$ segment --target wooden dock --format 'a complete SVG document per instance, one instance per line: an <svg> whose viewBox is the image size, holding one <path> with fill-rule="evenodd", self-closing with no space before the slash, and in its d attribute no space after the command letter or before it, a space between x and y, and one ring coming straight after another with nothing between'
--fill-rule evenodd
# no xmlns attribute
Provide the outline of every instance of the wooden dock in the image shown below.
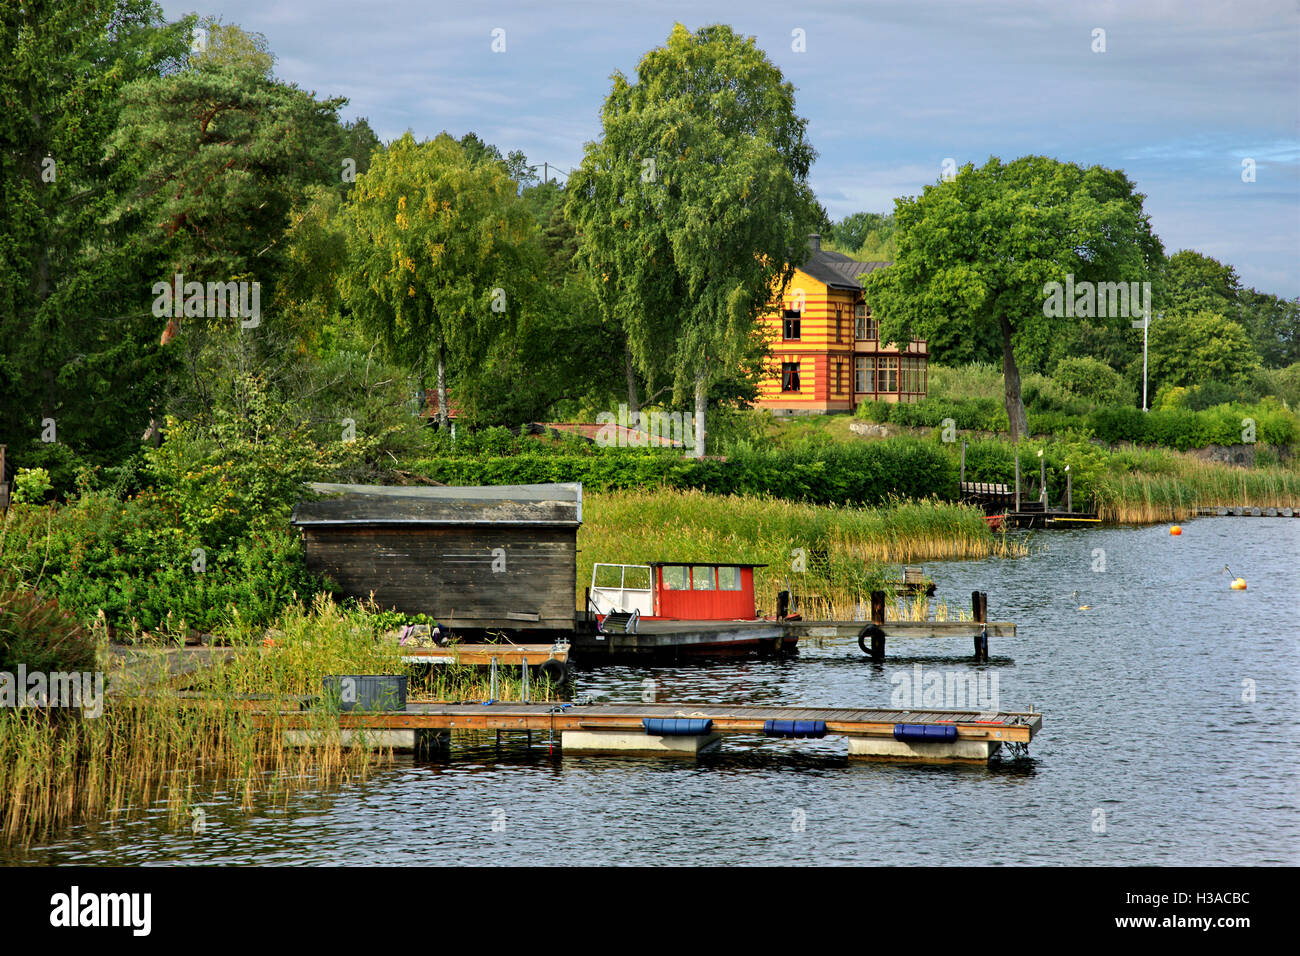
<svg viewBox="0 0 1300 956"><path fill-rule="evenodd" d="M403 710L327 715L348 745L363 734L373 744L420 751L446 750L452 731L499 731L545 734L549 744L566 752L699 753L717 748L722 735L754 735L785 738L837 736L847 738L849 757L881 761L984 764L1004 746L1021 756L1042 725L1041 712L992 712L699 704L689 703L628 704L472 703L409 703ZM331 732L321 727L321 713L285 712L254 717L265 727L278 720L290 745L315 745Z"/></svg>
<svg viewBox="0 0 1300 956"><path fill-rule="evenodd" d="M987 593L978 591L972 592L972 620L968 621L888 621L885 617L886 594L882 590L871 593L871 621L847 621L787 620L782 622L787 634L797 639L801 637L824 639L856 637L861 650L877 661L883 660L888 638L971 638L976 661L988 661L988 637L1016 637L1016 625L1011 622L988 622Z"/></svg>
<svg viewBox="0 0 1300 956"><path fill-rule="evenodd" d="M557 660L566 664L569 660L571 646L568 642L537 644L454 644L426 647L402 647L401 652L402 663L457 664L472 666L489 666L495 659L500 666L520 666L525 663L531 666L538 666L549 660Z"/></svg>

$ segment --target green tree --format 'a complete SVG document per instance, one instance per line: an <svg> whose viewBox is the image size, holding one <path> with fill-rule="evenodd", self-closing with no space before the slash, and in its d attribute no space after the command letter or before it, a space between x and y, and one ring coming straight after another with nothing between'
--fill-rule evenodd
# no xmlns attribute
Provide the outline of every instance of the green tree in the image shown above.
<svg viewBox="0 0 1300 956"><path fill-rule="evenodd" d="M831 226L828 237L834 249L849 254L854 254L870 241L876 245L883 245L892 235L896 227L896 222L893 214L864 212L858 212L848 216Z"/></svg>
<svg viewBox="0 0 1300 956"><path fill-rule="evenodd" d="M8 442L13 459L28 466L76 451L99 462L121 459L136 447L149 407L170 369L149 342L158 335L139 313L141 283L152 265L132 247L130 232L102 220L118 198L111 180L114 165L105 159L105 144L119 117L123 87L138 79L177 69L187 53L190 18L169 26L152 0L25 0L0 5L0 98L0 175L0 389L0 441ZM44 418L56 421L58 445L38 441Z"/></svg>
<svg viewBox="0 0 1300 956"><path fill-rule="evenodd" d="M916 337L929 339L932 353L951 364L985 359L988 349L1000 346L1005 388L1004 400L1013 440L1028 434L1019 365L1026 361L1031 370L1043 371L1055 338L1070 319L1047 316L1048 283L1063 282L1070 273L1076 282L1142 282L1163 254L1141 204L1144 198L1122 172L1096 166L1088 168L1032 155L1005 164L993 157L981 168L966 164L952 180L925 187L921 196L896 200L898 256L892 267L869 274L864 281L867 299L880 319L881 340L903 342ZM1122 316L1108 319L1113 325L1130 321Z"/></svg>
<svg viewBox="0 0 1300 956"><path fill-rule="evenodd" d="M1260 366L1259 357L1247 332L1240 324L1214 312L1202 311L1186 315L1168 315L1152 324L1149 335L1149 375L1154 390L1164 386L1190 386L1214 383L1235 386L1247 386Z"/></svg>
<svg viewBox="0 0 1300 956"><path fill-rule="evenodd" d="M1167 258L1160 276L1163 294L1158 299L1164 311L1171 313L1188 314L1200 311L1208 311L1228 314L1235 304L1241 290L1240 281L1234 268L1193 250L1182 250Z"/></svg>
<svg viewBox="0 0 1300 956"><path fill-rule="evenodd" d="M487 355L492 341L509 329L534 295L540 263L534 221L516 194L516 185L500 163L472 162L462 147L447 134L418 144L409 132L373 158L370 172L359 178L346 207L348 266L342 278L343 299L362 322L381 335L394 357L410 366L423 381L431 361L436 369L440 427L448 426L447 375L451 362L467 372Z"/></svg>
<svg viewBox="0 0 1300 956"><path fill-rule="evenodd" d="M726 374L748 350L756 321L787 282L810 229L826 219L806 180L815 152L805 138L806 121L795 113L794 89L750 38L742 38L726 25L707 26L693 33L677 23L665 46L648 52L639 63L635 82L618 72L602 110L602 140L588 144L581 168L570 177L568 213L579 229L579 256L593 277L601 307L627 330L633 359L648 379L661 374L672 380L675 401L694 391L695 453L703 456L706 445L705 415L710 378Z"/></svg>

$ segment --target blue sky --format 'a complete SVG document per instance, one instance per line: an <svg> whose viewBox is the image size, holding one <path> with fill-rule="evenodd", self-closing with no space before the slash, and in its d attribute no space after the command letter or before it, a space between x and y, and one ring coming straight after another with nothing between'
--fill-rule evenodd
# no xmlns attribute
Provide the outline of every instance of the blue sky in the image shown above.
<svg viewBox="0 0 1300 956"><path fill-rule="evenodd" d="M1161 0L912 0L804 3L546 0L528 3L449 3L424 0L210 0L207 6L161 0L169 19L194 11L265 34L277 59L276 75L322 95L346 95L345 117L365 116L385 141L410 129L420 138L473 131L505 152L514 148L567 170L579 163L585 143L599 136L599 111L616 69L633 76L640 56L665 41L675 21L693 28L720 21L755 39L796 89L797 105L819 156L809 179L834 219L858 210L892 211L894 197L915 194L938 177L945 158L980 163L993 154L1007 160L1030 153L1123 169L1134 180L1168 253L1189 247L1233 264L1246 284L1287 297L1300 295L1300 11L1295 0L1252 0L1250 4ZM492 52L492 31L505 30L505 52ZM1254 160L1255 182L1242 182L1242 160ZM1105 52L1093 52L1095 29L1105 30ZM795 29L804 31L805 51L793 50Z"/></svg>

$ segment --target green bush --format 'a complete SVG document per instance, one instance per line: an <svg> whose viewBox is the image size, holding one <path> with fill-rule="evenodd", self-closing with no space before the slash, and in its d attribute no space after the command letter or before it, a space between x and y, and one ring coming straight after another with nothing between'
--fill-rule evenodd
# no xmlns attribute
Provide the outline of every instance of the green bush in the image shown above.
<svg viewBox="0 0 1300 956"><path fill-rule="evenodd" d="M91 634L53 600L44 598L33 591L17 586L13 580L0 575L0 671L15 674L20 663L29 671L89 671L95 669L96 659L95 644Z"/></svg>
<svg viewBox="0 0 1300 956"><path fill-rule="evenodd" d="M1136 396L1120 374L1105 363L1090 357L1083 356L1063 359L1058 362L1052 374L1052 380L1067 394L1083 399L1097 406L1136 404Z"/></svg>
<svg viewBox="0 0 1300 956"><path fill-rule="evenodd" d="M306 599L331 585L307 572L298 536L286 527L249 532L246 537L215 544L185 531L174 508L156 493L148 492L123 502L103 493L92 493L70 504L11 511L6 520L4 549L0 554L0 568L25 586L40 588L56 596L60 604L85 622L94 619L101 610L109 623L125 628L133 622L145 629L181 635L183 627L209 631L236 616L253 625L267 624L294 595Z"/></svg>
<svg viewBox="0 0 1300 956"><path fill-rule="evenodd" d="M810 442L793 449L741 446L725 459L693 459L673 450L605 449L598 454L572 455L536 453L497 458L456 457L415 461L404 466L415 473L446 484L465 485L579 481L592 490L625 489L644 487L694 488L717 494L767 495L788 500L822 504L837 503L874 504L892 497L952 496L956 483L953 460L933 443L911 437L872 442Z"/></svg>

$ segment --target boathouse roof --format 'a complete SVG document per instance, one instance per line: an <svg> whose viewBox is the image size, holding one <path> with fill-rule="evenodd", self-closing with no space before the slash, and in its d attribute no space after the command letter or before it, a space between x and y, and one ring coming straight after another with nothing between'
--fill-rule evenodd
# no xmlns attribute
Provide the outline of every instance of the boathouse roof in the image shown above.
<svg viewBox="0 0 1300 956"><path fill-rule="evenodd" d="M320 499L300 502L294 508L290 523L298 526L431 525L482 525L576 527L581 524L581 483L560 483L492 486L447 486L421 487L312 483L310 488Z"/></svg>

